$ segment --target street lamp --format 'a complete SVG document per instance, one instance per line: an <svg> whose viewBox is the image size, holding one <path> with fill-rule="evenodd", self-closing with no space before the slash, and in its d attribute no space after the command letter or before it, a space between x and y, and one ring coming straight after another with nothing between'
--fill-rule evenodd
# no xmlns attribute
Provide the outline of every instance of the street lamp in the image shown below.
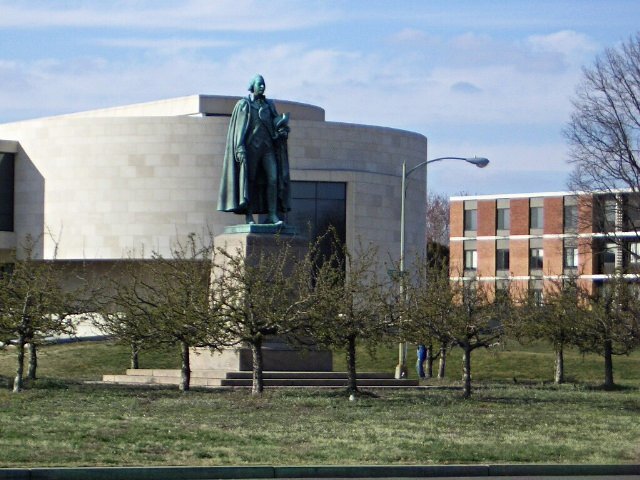
<svg viewBox="0 0 640 480"><path fill-rule="evenodd" d="M480 168L485 168L489 163L489 159L482 157L441 157L424 161L415 166L407 171L406 166L406 161L403 161L402 168L401 199L401 209L400 252L400 265L399 265L401 297L404 297L403 286L403 281L405 269L405 206L407 185L406 181L409 175L418 169L432 163L445 160L460 160L474 165ZM407 366L407 343L402 341L399 345L399 359L395 374L395 379L407 378L408 371ZM425 194L427 188L425 179Z"/></svg>

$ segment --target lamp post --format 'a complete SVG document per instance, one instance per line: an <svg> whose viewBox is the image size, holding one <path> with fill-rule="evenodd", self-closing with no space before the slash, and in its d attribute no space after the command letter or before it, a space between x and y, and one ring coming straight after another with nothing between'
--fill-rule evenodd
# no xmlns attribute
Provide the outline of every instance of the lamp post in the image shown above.
<svg viewBox="0 0 640 480"><path fill-rule="evenodd" d="M404 280L405 264L405 207L407 184L407 179L409 175L418 169L432 163L445 160L460 160L474 165L480 168L485 168L489 163L489 159L482 157L455 157L447 156L424 161L408 170L406 168L406 161L403 161L402 168L401 199L401 216L400 220L401 224L400 235L400 265L399 265L401 297L404 297L404 288L403 284ZM396 368L395 375L395 379L407 378L408 371L407 366L407 342L400 342L399 347L398 364ZM425 186L425 194L427 189Z"/></svg>

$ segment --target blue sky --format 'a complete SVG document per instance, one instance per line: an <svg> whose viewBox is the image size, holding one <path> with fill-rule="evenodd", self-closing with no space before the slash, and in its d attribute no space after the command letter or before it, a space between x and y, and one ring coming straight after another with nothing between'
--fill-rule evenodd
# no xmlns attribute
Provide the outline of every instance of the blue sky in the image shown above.
<svg viewBox="0 0 640 480"><path fill-rule="evenodd" d="M181 0L84 1L0 0L0 123L10 121L193 94L244 95L247 82L256 72L265 75L268 96L318 105L325 109L327 120L387 126L419 132L429 138L428 157L485 155L493 163L482 171L461 162L442 162L429 166L429 190L447 194L486 194L565 190L570 166L566 163L567 146L561 132L571 113L571 98L581 75L581 66L588 65L606 46L615 46L640 30L640 3L636 0L460 0L388 1L364 0L338 1L304 0L235 1Z"/></svg>

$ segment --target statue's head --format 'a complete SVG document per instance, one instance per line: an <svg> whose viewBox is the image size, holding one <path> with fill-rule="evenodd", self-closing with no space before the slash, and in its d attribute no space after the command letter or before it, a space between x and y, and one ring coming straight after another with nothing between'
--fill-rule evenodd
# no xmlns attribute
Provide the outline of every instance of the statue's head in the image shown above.
<svg viewBox="0 0 640 480"><path fill-rule="evenodd" d="M248 88L248 91L255 94L263 94L266 87L264 79L262 75L256 74L251 81Z"/></svg>

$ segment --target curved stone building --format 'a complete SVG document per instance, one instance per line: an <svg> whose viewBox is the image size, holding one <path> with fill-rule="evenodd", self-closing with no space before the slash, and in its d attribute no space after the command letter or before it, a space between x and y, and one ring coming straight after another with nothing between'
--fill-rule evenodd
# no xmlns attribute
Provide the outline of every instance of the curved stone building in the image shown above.
<svg viewBox="0 0 640 480"><path fill-rule="evenodd" d="M220 234L225 226L243 222L243 217L217 211L217 196L229 118L237 97L196 95L173 99L0 125L0 255L6 256L29 234L40 239L39 252L44 258L53 258L57 244L57 260L90 262L119 260L131 254L148 257L153 250L168 256L172 242L193 232ZM399 253L401 166L404 160L409 168L427 158L427 139L419 134L394 129L325 121L324 110L315 106L275 100L279 112L291 112L289 148L294 207L287 221L305 231L309 221L317 232L334 222L352 247L359 241L375 243L383 256L396 259ZM420 250L424 249L425 183L416 175L409 184L407 202L407 245Z"/></svg>

